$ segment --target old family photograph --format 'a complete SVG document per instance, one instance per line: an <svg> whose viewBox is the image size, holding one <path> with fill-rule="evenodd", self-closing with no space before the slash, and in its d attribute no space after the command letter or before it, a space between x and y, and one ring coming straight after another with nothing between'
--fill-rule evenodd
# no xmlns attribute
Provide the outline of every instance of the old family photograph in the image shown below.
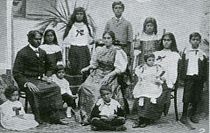
<svg viewBox="0 0 210 133"><path fill-rule="evenodd" d="M109 0L1 0L0 11L0 26L1 30L0 41L0 132L5 133L54 133L107 132L160 133L209 133L209 61L210 1L206 0Z"/></svg>

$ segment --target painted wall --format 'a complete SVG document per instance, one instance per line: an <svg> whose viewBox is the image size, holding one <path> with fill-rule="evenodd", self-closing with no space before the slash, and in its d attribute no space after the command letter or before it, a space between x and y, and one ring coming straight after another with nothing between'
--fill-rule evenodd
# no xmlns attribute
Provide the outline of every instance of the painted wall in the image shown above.
<svg viewBox="0 0 210 133"><path fill-rule="evenodd" d="M12 0L1 0L0 9L0 42L0 74L7 72L4 70L9 69L11 69L11 62L12 56L11 52L12 40L12 31L11 33L12 27L11 28L12 22Z"/></svg>

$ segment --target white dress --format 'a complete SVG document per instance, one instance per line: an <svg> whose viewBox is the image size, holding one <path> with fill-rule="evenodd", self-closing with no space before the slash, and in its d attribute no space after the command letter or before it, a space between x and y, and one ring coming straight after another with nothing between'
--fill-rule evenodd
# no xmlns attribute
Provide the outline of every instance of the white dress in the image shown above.
<svg viewBox="0 0 210 133"><path fill-rule="evenodd" d="M162 82L159 77L163 73L163 69L159 65L155 65L151 67L150 67L146 64L144 64L144 65L136 67L135 72L138 78L138 81L135 87L134 86L133 94L134 98L139 98L139 105L142 106L143 106L143 99L144 97L151 98L151 102L154 103L156 103L156 99L162 94L162 88L161 84ZM156 83L158 82L159 84Z"/></svg>
<svg viewBox="0 0 210 133"><path fill-rule="evenodd" d="M31 114L26 114L23 107L21 102L17 101L15 101L13 102L9 100L0 105L0 120L1 126L2 126L7 129L14 130L24 130L36 127L38 124L35 120L33 115ZM18 108L18 110L17 112L15 108Z"/></svg>
<svg viewBox="0 0 210 133"><path fill-rule="evenodd" d="M161 50L162 51L158 51L154 52L156 59L156 63L162 66L163 68L166 72L163 77L166 79L166 83L168 87L169 88L173 88L174 84L176 83L178 72L178 63L179 59L181 59L180 55L176 52Z"/></svg>

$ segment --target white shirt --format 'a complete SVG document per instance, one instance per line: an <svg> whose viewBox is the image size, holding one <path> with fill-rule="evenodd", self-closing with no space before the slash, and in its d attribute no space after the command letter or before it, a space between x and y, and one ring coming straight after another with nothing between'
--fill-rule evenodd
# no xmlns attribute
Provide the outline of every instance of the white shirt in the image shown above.
<svg viewBox="0 0 210 133"><path fill-rule="evenodd" d="M188 59L187 75L192 75L190 76L194 75L198 75L199 68L198 67L198 62L199 58L201 60L203 60L203 56L205 56L205 53L199 49L190 49L186 51L186 60Z"/></svg>
<svg viewBox="0 0 210 133"><path fill-rule="evenodd" d="M83 23L79 23L75 22L72 26L72 27L69 32L68 36L64 39L64 43L68 45L81 46L88 46L92 40L92 39L89 34L89 32L87 26L82 22Z"/></svg>
<svg viewBox="0 0 210 133"><path fill-rule="evenodd" d="M38 48L33 47L30 43L29 46L36 54L38 58L39 57L39 53L35 52L38 51Z"/></svg>
<svg viewBox="0 0 210 133"><path fill-rule="evenodd" d="M99 108L100 114L98 115L105 116L109 116L114 115L117 110L117 108L120 108L121 106L118 101L117 101L113 99L111 99L110 103L105 104L103 99L101 99L103 98L99 99L97 103L95 104L99 106Z"/></svg>
<svg viewBox="0 0 210 133"><path fill-rule="evenodd" d="M72 92L71 92L69 83L65 78L61 79L57 78L56 74L53 74L52 77L52 81L56 83L60 88L61 90L61 94L67 93L68 94L72 96Z"/></svg>

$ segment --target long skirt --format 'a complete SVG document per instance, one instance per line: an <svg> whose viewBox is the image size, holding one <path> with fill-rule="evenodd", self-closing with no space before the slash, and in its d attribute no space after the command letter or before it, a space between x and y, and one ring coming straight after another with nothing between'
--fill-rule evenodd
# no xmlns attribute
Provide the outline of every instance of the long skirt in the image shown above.
<svg viewBox="0 0 210 133"><path fill-rule="evenodd" d="M170 100L171 92L167 87L165 83L163 85L163 91L160 97L157 98L157 103L155 104L151 103L150 98L145 97L144 99L144 103L143 106L138 106L137 111L138 109L138 116L141 117L148 118L146 119L156 120L160 119L163 113L166 115L168 112L170 105Z"/></svg>
<svg viewBox="0 0 210 133"><path fill-rule="evenodd" d="M90 59L90 52L88 46L73 46L73 44L69 50L69 56L68 56L70 63L70 75L80 75L81 73L80 74L81 69L89 65Z"/></svg>
<svg viewBox="0 0 210 133"><path fill-rule="evenodd" d="M33 83L39 88L39 92L32 92L27 89L26 88L26 93L27 97L29 100L30 105L32 109L33 114L35 115L35 119L38 121L42 120L43 121L55 120L55 121L60 119L60 112L59 112L62 108L62 99L60 91L60 88L54 83L49 83L39 80L29 80Z"/></svg>

